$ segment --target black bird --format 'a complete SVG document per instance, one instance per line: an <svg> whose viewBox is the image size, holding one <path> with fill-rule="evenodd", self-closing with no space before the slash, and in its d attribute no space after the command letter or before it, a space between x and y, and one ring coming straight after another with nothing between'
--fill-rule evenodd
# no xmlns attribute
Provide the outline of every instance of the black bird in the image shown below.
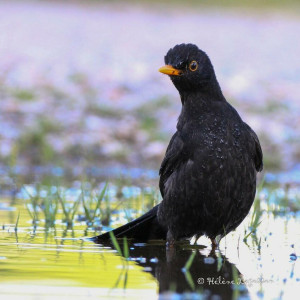
<svg viewBox="0 0 300 300"><path fill-rule="evenodd" d="M241 223L248 213L254 200L256 189L256 175L263 167L261 147L257 135L241 118L237 112L226 100L217 81L213 66L207 54L192 44L180 44L169 50L165 58L165 66L158 70L163 73L168 75L180 94L182 108L177 125L177 130L171 139L159 171L160 177L159 186L163 199L161 203L139 218L113 231L116 237L126 237L141 241L146 241L150 239L166 239L169 245L178 240L204 235L211 239L214 247L216 246L215 237L222 237L234 229ZM99 243L109 239L109 232L94 238Z"/></svg>

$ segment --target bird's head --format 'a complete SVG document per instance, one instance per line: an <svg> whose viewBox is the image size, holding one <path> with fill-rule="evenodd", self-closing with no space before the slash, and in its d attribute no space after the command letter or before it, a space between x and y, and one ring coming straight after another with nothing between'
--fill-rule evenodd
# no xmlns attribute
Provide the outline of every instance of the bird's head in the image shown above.
<svg viewBox="0 0 300 300"><path fill-rule="evenodd" d="M179 92L181 94L188 92L192 92L205 91L207 87L216 84L216 79L213 67L209 58L206 53L199 49L196 45L192 44L181 44L177 45L169 50L164 59L166 65L160 68L159 71L162 73L169 75L173 83Z"/></svg>

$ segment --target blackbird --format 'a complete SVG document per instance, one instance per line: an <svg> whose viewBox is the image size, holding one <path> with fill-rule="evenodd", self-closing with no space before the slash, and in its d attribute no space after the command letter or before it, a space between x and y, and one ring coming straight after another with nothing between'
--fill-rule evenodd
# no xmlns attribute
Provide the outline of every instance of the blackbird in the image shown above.
<svg viewBox="0 0 300 300"><path fill-rule="evenodd" d="M216 236L221 238L233 230L241 223L248 213L254 200L256 189L256 174L263 169L263 155L257 135L241 118L237 112L226 100L217 81L213 66L207 54L193 44L180 44L169 50L164 59L166 65L160 68L160 72L168 75L179 93L182 105L181 113L178 119L177 130L171 139L159 171L160 177L159 186L162 197L162 202L134 221L113 230L115 236L131 238L138 241L146 241L150 239L162 239L167 240L167 244L171 245L176 241L204 235L211 239L214 248L216 244ZM99 243L109 240L109 232L94 238Z"/></svg>

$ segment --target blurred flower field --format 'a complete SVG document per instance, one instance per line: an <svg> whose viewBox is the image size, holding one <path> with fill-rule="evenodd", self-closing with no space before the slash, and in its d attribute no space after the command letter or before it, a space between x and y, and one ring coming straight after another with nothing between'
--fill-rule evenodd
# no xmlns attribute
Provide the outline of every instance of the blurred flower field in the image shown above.
<svg viewBox="0 0 300 300"><path fill-rule="evenodd" d="M300 150L300 103L299 99L300 65L299 55L300 49L300 19L287 13L281 15L276 12L257 13L245 10L240 11L202 8L195 7L169 10L167 6L155 7L93 3L85 6L81 3L43 2L28 2L0 1L0 96L1 100L0 121L0 162L4 169L12 165L25 168L48 165L66 168L96 166L101 168L123 166L157 169L164 154L168 142L175 128L181 105L177 92L169 80L157 72L168 49L178 43L193 42L209 54L214 65L220 83L227 100L235 106L242 116L259 135L265 155L265 170L299 170Z"/></svg>

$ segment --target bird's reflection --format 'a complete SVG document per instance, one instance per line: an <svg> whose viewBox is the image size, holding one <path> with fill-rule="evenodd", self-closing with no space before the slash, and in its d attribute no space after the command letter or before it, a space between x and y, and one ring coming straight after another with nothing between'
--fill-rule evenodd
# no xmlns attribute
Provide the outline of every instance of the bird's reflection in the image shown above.
<svg viewBox="0 0 300 300"><path fill-rule="evenodd" d="M172 292L180 294L187 293L200 293L207 299L235 299L241 296L247 296L248 292L246 286L240 283L239 279L241 275L236 266L228 261L225 256L218 251L211 252L208 256L202 253L206 252L205 246L193 245L186 243L179 244L170 249L166 248L165 243L157 242L151 242L146 244L142 243L133 243L129 244L129 259L134 262L143 267L145 271L149 272L157 279L159 286L159 293L163 294L167 292ZM121 240L119 245L123 247Z"/></svg>

